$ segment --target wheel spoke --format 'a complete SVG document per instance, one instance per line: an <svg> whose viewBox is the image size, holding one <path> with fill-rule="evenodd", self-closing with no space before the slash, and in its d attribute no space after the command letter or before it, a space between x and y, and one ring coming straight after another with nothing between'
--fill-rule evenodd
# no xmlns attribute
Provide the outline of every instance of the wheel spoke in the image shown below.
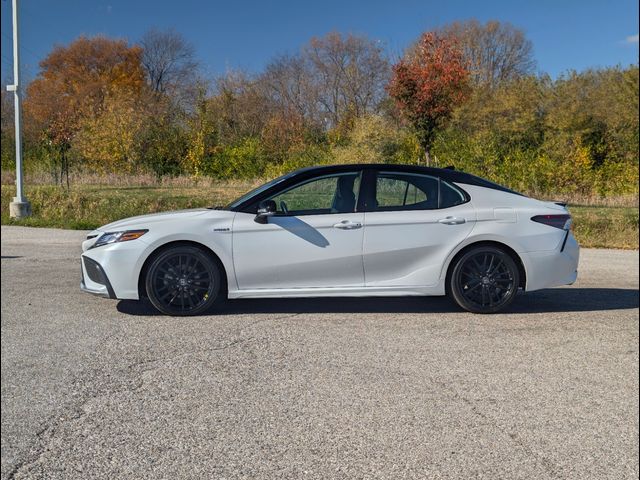
<svg viewBox="0 0 640 480"><path fill-rule="evenodd" d="M479 281L477 284L472 287L465 290L465 294L466 292L467 294L477 289L477 288L482 286L482 285Z"/></svg>
<svg viewBox="0 0 640 480"><path fill-rule="evenodd" d="M187 301L190 309L194 308L194 304L192 300L192 293L188 291L186 293L185 291L186 299Z"/></svg>
<svg viewBox="0 0 640 480"><path fill-rule="evenodd" d="M176 290L167 289L167 292L163 294L163 295L159 297L161 299L159 300L164 300L168 298L175 293L176 293ZM171 302L172 301L168 302L171 303Z"/></svg>
<svg viewBox="0 0 640 480"><path fill-rule="evenodd" d="M482 272L482 267L481 265L476 258L477 257L473 257L472 259L475 265L476 269L476 270L480 275Z"/></svg>
<svg viewBox="0 0 640 480"><path fill-rule="evenodd" d="M196 285L192 285L190 288L195 291L196 290L202 291L202 290L206 291L210 289L209 288L204 286Z"/></svg>
<svg viewBox="0 0 640 480"><path fill-rule="evenodd" d="M487 268L487 272L492 272L492 268L495 258L495 256L493 255L491 255L491 259L489 264Z"/></svg>
<svg viewBox="0 0 640 480"><path fill-rule="evenodd" d="M171 293L174 293L172 297L167 304L170 305L172 305L174 300L175 300L180 292L177 290Z"/></svg>
<svg viewBox="0 0 640 480"><path fill-rule="evenodd" d="M489 274L494 275L497 270L503 265L503 261L502 258L493 270L489 272Z"/></svg>

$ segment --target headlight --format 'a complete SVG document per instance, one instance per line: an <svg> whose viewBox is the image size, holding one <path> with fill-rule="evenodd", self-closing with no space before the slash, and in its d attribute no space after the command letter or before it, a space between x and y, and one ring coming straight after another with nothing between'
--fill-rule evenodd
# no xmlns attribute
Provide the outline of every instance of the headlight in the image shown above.
<svg viewBox="0 0 640 480"><path fill-rule="evenodd" d="M140 230L133 230L114 232L108 232L101 235L92 246L91 248L94 248L109 244L128 241L137 239L143 235L148 232L148 229L144 229Z"/></svg>

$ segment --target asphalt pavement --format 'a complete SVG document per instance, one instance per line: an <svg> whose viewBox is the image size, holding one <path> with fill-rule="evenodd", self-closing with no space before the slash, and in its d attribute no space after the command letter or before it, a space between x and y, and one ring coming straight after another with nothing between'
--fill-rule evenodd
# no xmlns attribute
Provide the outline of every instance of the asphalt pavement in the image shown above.
<svg viewBox="0 0 640 480"><path fill-rule="evenodd" d="M2 479L124 479L163 478L259 479L542 478L627 479L638 478L638 251L583 250L576 285L520 295L508 313L480 317L461 311L445 298L235 300L215 314L188 318L162 317L144 303L97 298L80 292L80 243L86 232L2 226L1 235L1 404L2 410L1 471Z"/></svg>

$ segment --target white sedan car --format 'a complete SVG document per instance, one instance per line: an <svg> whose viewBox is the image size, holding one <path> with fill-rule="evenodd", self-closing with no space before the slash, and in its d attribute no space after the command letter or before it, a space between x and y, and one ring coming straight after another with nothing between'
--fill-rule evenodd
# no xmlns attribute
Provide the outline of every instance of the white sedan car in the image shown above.
<svg viewBox="0 0 640 480"><path fill-rule="evenodd" d="M224 298L450 295L461 308L478 313L500 312L512 302L519 289L527 291L573 283L577 276L579 248L570 228L571 217L563 204L535 200L478 177L460 171L413 166L364 164L315 167L295 171L265 184L224 207L198 209L141 216L115 222L91 232L83 244L81 290L113 299L148 299L160 312L171 315L199 315Z"/></svg>

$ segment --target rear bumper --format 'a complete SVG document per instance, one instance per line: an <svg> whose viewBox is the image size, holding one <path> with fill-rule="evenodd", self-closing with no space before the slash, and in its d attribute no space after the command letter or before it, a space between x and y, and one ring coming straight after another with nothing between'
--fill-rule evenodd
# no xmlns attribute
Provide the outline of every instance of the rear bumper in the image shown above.
<svg viewBox="0 0 640 480"><path fill-rule="evenodd" d="M578 273L579 255L579 246L573 234L569 233L564 243L555 250L530 252L521 254L527 276L526 291L532 291L552 287L572 284L576 281Z"/></svg>

